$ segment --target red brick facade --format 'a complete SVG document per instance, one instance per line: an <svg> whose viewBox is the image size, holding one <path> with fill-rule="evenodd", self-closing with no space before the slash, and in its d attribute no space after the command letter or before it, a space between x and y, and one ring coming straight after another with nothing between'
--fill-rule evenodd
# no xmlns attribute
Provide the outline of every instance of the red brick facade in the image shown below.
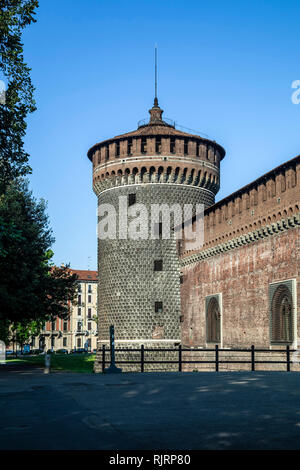
<svg viewBox="0 0 300 470"><path fill-rule="evenodd" d="M297 337L300 337L300 322L297 318L297 308L300 304L300 263L299 210L300 188L300 157L296 157L265 175L206 210L204 218L204 246L196 252L186 252L183 245L181 249L182 280L181 291L182 313L182 342L183 346L207 347L207 297L217 294L220 304L221 346L226 348L255 346L267 348L271 347L270 320L270 284L291 280L293 300L294 328L292 346L297 346Z"/></svg>

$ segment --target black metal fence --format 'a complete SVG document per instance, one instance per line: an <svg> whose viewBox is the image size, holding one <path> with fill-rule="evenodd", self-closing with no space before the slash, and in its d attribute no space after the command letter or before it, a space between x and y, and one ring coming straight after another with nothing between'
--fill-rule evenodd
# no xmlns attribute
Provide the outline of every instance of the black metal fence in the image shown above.
<svg viewBox="0 0 300 470"><path fill-rule="evenodd" d="M143 344L139 349L117 348L115 349L115 353L122 352L133 353L139 352L140 354L139 360L115 360L115 364L138 364L141 372L144 372L145 365L150 364L178 364L178 371L181 372L183 364L215 364L215 371L218 372L220 364L247 364L251 365L251 371L255 371L255 364L285 364L288 373L291 369L291 353L298 351L293 349L290 349L288 344L285 349L266 349L256 348L253 344L251 348L237 349L222 349L217 345L212 349L187 349L180 346L177 348L168 349L168 348L161 349L155 348L144 348ZM145 355L148 352L172 352L177 353L177 360L146 360ZM209 352L214 352L214 360L189 360L183 359L183 352L198 354ZM221 358L221 352L232 353L249 353L249 360L225 360ZM272 355L272 353L280 353L284 355L285 360L256 360L256 353L267 353ZM110 362L105 353L110 353L110 349L102 345L102 372L104 372L106 365Z"/></svg>

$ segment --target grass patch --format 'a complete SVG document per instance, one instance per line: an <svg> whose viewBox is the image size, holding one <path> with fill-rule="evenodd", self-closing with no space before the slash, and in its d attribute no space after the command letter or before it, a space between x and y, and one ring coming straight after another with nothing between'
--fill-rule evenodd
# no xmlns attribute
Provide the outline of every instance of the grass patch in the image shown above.
<svg viewBox="0 0 300 470"><path fill-rule="evenodd" d="M51 354L51 369L56 370L85 373L93 373L93 367L95 358L94 354L68 355ZM45 358L44 354L39 356L25 357L18 359L8 359L6 362L9 364L16 363L24 363L31 364L39 366L44 367L45 362Z"/></svg>

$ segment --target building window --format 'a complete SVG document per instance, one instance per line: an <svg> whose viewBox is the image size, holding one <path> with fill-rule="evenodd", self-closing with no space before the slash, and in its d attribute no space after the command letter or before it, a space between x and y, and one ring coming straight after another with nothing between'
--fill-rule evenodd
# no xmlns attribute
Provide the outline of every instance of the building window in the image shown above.
<svg viewBox="0 0 300 470"><path fill-rule="evenodd" d="M185 155L188 154L188 140L186 139L184 139L184 153Z"/></svg>
<svg viewBox="0 0 300 470"><path fill-rule="evenodd" d="M78 284L78 292L81 293L82 291L82 289L81 284Z"/></svg>
<svg viewBox="0 0 300 470"><path fill-rule="evenodd" d="M289 343L293 341L293 327L292 320L293 306L292 295L290 290L286 284L279 284L273 293L271 303L271 341L275 343ZM274 284L273 289L274 291Z"/></svg>
<svg viewBox="0 0 300 470"><path fill-rule="evenodd" d="M183 284L184 280L184 276L182 275L180 275L180 284Z"/></svg>
<svg viewBox="0 0 300 470"><path fill-rule="evenodd" d="M116 143L116 157L120 155L120 143L118 140Z"/></svg>
<svg viewBox="0 0 300 470"><path fill-rule="evenodd" d="M132 138L128 139L128 155L131 155L132 153Z"/></svg>
<svg viewBox="0 0 300 470"><path fill-rule="evenodd" d="M34 347L35 347L35 338L33 335L31 342L31 346Z"/></svg>
<svg viewBox="0 0 300 470"><path fill-rule="evenodd" d="M54 330L56 329L56 321L55 320L51 322L51 329Z"/></svg>
<svg viewBox="0 0 300 470"><path fill-rule="evenodd" d="M155 152L158 154L162 153L161 152L161 137L156 137L155 144Z"/></svg>
<svg viewBox="0 0 300 470"><path fill-rule="evenodd" d="M88 293L92 293L92 286L90 285L88 285Z"/></svg>
<svg viewBox="0 0 300 470"><path fill-rule="evenodd" d="M163 309L163 302L159 301L157 302L155 302L155 313L162 313Z"/></svg>
<svg viewBox="0 0 300 470"><path fill-rule="evenodd" d="M78 295L78 305L81 305L81 295Z"/></svg>
<svg viewBox="0 0 300 470"><path fill-rule="evenodd" d="M162 222L158 222L160 223L155 223L154 226L154 233L155 237L163 238L162 237Z"/></svg>
<svg viewBox="0 0 300 470"><path fill-rule="evenodd" d="M170 142L170 153L175 153L175 138L173 137L171 137Z"/></svg>
<svg viewBox="0 0 300 470"><path fill-rule="evenodd" d="M206 341L209 343L220 343L220 309L219 305L218 298L214 296L208 299L206 306L206 331L207 337Z"/></svg>
<svg viewBox="0 0 300 470"><path fill-rule="evenodd" d="M147 142L146 137L142 137L141 142L141 153L144 154L146 153L147 146Z"/></svg>
<svg viewBox="0 0 300 470"><path fill-rule="evenodd" d="M91 310L93 309L89 308L88 309L88 319L91 319Z"/></svg>
<svg viewBox="0 0 300 470"><path fill-rule="evenodd" d="M134 193L132 193L128 195L128 206L134 205L136 202L136 194Z"/></svg>
<svg viewBox="0 0 300 470"><path fill-rule="evenodd" d="M91 330L91 322L88 322L88 330Z"/></svg>
<svg viewBox="0 0 300 470"><path fill-rule="evenodd" d="M63 324L63 331L66 331L64 332L68 331L68 323L65 321Z"/></svg>
<svg viewBox="0 0 300 470"><path fill-rule="evenodd" d="M80 332L81 332L81 322L77 322L77 331Z"/></svg>
<svg viewBox="0 0 300 470"><path fill-rule="evenodd" d="M154 271L163 271L163 260L155 260L154 263Z"/></svg>
<svg viewBox="0 0 300 470"><path fill-rule="evenodd" d="M53 335L51 338L51 348L54 348L55 346L55 338Z"/></svg>
<svg viewBox="0 0 300 470"><path fill-rule="evenodd" d="M80 348L81 346L81 338L78 338L77 341L77 347Z"/></svg>
<svg viewBox="0 0 300 470"><path fill-rule="evenodd" d="M81 308L78 308L78 316L81 316Z"/></svg>
<svg viewBox="0 0 300 470"><path fill-rule="evenodd" d="M91 295L88 295L88 303L91 303L92 299L91 301Z"/></svg>
<svg viewBox="0 0 300 470"><path fill-rule="evenodd" d="M63 339L63 346L67 346L67 339L65 336Z"/></svg>

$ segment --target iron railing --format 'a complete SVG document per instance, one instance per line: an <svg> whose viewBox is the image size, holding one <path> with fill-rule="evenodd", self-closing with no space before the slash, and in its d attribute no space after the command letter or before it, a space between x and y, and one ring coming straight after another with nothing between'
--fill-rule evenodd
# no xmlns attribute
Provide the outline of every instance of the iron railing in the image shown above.
<svg viewBox="0 0 300 470"><path fill-rule="evenodd" d="M220 364L251 364L251 371L255 371L255 364L285 364L288 372L291 370L291 353L299 351L290 348L288 344L285 349L267 349L255 348L254 344L250 348L234 349L225 349L221 348L217 345L212 349L191 349L183 348L181 345L177 348L168 349L168 348L161 349L157 348L145 348L143 344L139 349L119 348L115 348L115 355L119 352L124 352L131 353L138 352L140 353L139 360L115 360L115 364L139 364L140 372L144 372L146 364L178 364L178 371L181 372L183 364L215 364L215 371L218 372ZM177 353L177 360L146 360L145 355L148 352L173 352ZM183 353L203 354L208 352L214 352L214 359L210 360L189 360L183 359ZM220 352L233 353L249 353L249 360L225 360L220 358ZM285 355L285 360L256 360L256 353L267 353L272 355L272 353L281 353ZM106 353L110 353L110 349L102 345L102 372L104 372L106 364L109 364L109 359L106 357Z"/></svg>

